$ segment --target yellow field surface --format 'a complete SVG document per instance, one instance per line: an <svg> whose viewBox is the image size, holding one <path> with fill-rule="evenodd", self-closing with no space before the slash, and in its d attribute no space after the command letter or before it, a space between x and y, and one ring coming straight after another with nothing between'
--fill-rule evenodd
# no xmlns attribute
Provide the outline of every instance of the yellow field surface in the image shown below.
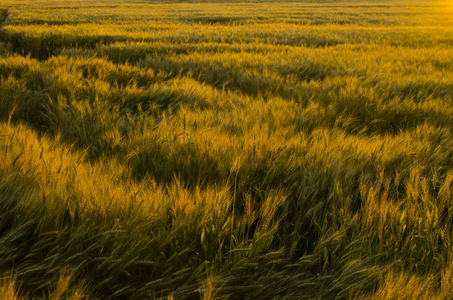
<svg viewBox="0 0 453 300"><path fill-rule="evenodd" d="M453 1L303 1L293 2L235 1L209 2L135 1L59 1L3 0L0 5L10 13L0 30L0 299L453 299Z"/></svg>

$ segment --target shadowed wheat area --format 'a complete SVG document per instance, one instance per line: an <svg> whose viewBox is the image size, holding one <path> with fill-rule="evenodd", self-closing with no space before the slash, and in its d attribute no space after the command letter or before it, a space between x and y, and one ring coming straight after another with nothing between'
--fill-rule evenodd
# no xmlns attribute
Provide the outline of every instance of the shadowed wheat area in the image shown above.
<svg viewBox="0 0 453 300"><path fill-rule="evenodd" d="M453 2L449 1L256 1L175 1L2 0L0 15L0 299L453 299Z"/></svg>

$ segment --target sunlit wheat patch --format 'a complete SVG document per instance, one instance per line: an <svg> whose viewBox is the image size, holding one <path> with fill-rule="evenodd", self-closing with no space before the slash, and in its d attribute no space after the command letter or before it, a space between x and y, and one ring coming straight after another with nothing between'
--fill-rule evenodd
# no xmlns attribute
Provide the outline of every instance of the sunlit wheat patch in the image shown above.
<svg viewBox="0 0 453 300"><path fill-rule="evenodd" d="M298 1L191 1L187 2L55 0L2 0L0 10L0 299L452 299L453 166L453 5L447 1Z"/></svg>

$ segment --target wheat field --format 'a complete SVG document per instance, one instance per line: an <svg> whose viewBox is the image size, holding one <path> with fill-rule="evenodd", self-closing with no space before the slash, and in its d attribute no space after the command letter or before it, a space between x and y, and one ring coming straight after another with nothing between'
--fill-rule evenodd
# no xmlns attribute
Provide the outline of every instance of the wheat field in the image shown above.
<svg viewBox="0 0 453 300"><path fill-rule="evenodd" d="M354 1L173 1L115 0L95 2L86 0L2 0L0 7L10 12L0 31L0 299L453 299L453 1Z"/></svg>

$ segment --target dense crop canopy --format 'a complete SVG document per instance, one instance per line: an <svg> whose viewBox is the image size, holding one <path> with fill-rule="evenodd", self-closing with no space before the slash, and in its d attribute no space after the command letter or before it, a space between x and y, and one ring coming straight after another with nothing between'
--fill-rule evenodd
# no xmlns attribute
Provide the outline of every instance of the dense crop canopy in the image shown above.
<svg viewBox="0 0 453 300"><path fill-rule="evenodd" d="M205 2L183 3L115 0L97 3L86 0L64 1L2 0L11 14L0 31L0 276L0 295L9 295L11 299L34 298L103 299L192 298L249 299L298 298L325 299L451 299L452 283L453 193L453 3L446 1L399 1Z"/></svg>

